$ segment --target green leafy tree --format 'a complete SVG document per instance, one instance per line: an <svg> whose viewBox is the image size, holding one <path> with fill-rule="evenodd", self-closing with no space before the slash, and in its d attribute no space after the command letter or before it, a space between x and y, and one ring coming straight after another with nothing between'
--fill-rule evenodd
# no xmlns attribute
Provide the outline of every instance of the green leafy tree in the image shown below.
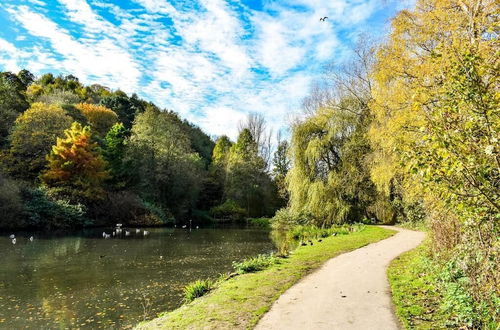
<svg viewBox="0 0 500 330"><path fill-rule="evenodd" d="M29 180L35 179L47 164L46 155L50 152L51 148L55 143L57 138L62 136L65 129L71 126L72 120L61 107L54 105L49 105L41 103L33 103L29 109L16 119L10 139L10 148L7 161L10 172L16 177Z"/></svg>
<svg viewBox="0 0 500 330"><path fill-rule="evenodd" d="M126 145L127 131L122 123L117 123L109 130L104 140L103 155L108 164L113 184L119 187L123 187L125 184L125 172L124 161L126 150Z"/></svg>
<svg viewBox="0 0 500 330"><path fill-rule="evenodd" d="M289 151L289 145L288 141L279 139L277 147L273 157L273 177L279 193L283 201L283 204L287 204L289 196L288 195L286 180L286 177L291 167L291 163L290 159L288 155Z"/></svg>
<svg viewBox="0 0 500 330"><path fill-rule="evenodd" d="M12 126L17 117L29 107L29 105L26 99L25 91L26 87L24 84L16 75L9 72L0 72L0 147L6 144L6 139L10 132Z"/></svg>
<svg viewBox="0 0 500 330"><path fill-rule="evenodd" d="M142 196L148 200L170 209L177 218L188 216L194 207L200 190L200 179L203 168L201 160L198 154L191 150L189 138L182 128L171 114L150 106L142 113L137 116L133 126L128 149L129 158L136 172L137 186Z"/></svg>

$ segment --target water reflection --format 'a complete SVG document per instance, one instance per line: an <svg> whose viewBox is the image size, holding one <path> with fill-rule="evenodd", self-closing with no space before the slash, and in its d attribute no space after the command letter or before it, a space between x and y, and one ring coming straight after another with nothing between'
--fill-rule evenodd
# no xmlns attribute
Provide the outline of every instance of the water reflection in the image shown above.
<svg viewBox="0 0 500 330"><path fill-rule="evenodd" d="M17 237L17 244L13 245L7 235L0 236L0 328L28 328L32 329L51 328L101 327L108 328L129 328L144 319L154 317L157 313L178 307L182 299L182 288L189 282L200 278L215 277L222 272L230 271L232 262L243 258L273 251L274 247L267 230L234 228L215 228L190 230L158 228L150 230L150 234L147 238L132 231L130 237L102 239L102 229L83 232L73 236L52 237L36 235L34 242L29 242L29 234Z"/></svg>

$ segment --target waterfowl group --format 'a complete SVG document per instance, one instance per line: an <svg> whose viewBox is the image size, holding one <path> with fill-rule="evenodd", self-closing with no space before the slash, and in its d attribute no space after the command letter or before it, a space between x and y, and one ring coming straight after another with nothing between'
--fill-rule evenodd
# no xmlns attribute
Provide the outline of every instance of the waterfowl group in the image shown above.
<svg viewBox="0 0 500 330"><path fill-rule="evenodd" d="M10 238L12 244L15 245L17 243L17 239L15 235L13 234L12 233L9 237L9 240ZM34 240L34 237L32 236L30 236L28 240L31 242L35 241Z"/></svg>

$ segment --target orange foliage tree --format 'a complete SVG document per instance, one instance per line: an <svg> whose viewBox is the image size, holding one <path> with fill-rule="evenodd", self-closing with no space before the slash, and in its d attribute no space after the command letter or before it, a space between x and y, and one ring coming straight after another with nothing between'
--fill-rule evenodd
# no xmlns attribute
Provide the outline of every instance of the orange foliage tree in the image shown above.
<svg viewBox="0 0 500 330"><path fill-rule="evenodd" d="M77 200L83 199L96 199L102 196L104 192L102 185L105 179L109 178L109 174L106 168L106 161L104 160L96 143L91 141L91 135L90 126L82 127L80 123L74 122L70 129L65 130L65 137L57 139L56 145L52 147L51 153L47 156L48 164L48 168L41 176L42 181L48 186L53 188L67 196Z"/></svg>
<svg viewBox="0 0 500 330"><path fill-rule="evenodd" d="M81 103L76 105L76 108L86 117L92 128L96 132L101 136L104 136L110 129L114 124L118 122L118 118L117 114L113 111L101 105L90 104L86 103Z"/></svg>

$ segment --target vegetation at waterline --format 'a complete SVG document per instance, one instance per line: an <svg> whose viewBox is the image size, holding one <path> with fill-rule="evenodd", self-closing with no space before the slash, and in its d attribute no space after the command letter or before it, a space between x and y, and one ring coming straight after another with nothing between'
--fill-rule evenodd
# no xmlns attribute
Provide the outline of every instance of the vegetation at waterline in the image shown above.
<svg viewBox="0 0 500 330"><path fill-rule="evenodd" d="M280 259L279 263L273 264L261 271L239 275L220 282L210 293L156 319L138 325L137 329L179 329L192 328L215 329L251 328L270 307L275 300L287 289L304 276L320 266L327 260L341 253L355 249L391 236L394 232L383 228L367 226L360 231L340 236L331 236L312 246L299 247L287 258Z"/></svg>
<svg viewBox="0 0 500 330"><path fill-rule="evenodd" d="M4 215L0 221L0 228L71 228L94 225L109 225L117 222L133 225L159 225L173 222L243 220L247 217L271 216L286 202L279 192L286 169L286 157L281 147L279 155L272 157L270 142L271 135L262 116L251 114L246 121L239 123L240 135L235 143L223 135L215 141L196 126L182 119L175 112L162 109L134 94L130 96L119 90L114 91L97 84L87 86L71 75L54 77L50 72L37 78L25 69L16 74L0 72L0 209ZM282 162L281 171L271 170L272 161Z"/></svg>
<svg viewBox="0 0 500 330"><path fill-rule="evenodd" d="M214 287L214 283L213 281L209 279L204 279L206 280L197 280L187 285L184 289L184 301L189 303L195 299L200 297L204 295L208 292Z"/></svg>

